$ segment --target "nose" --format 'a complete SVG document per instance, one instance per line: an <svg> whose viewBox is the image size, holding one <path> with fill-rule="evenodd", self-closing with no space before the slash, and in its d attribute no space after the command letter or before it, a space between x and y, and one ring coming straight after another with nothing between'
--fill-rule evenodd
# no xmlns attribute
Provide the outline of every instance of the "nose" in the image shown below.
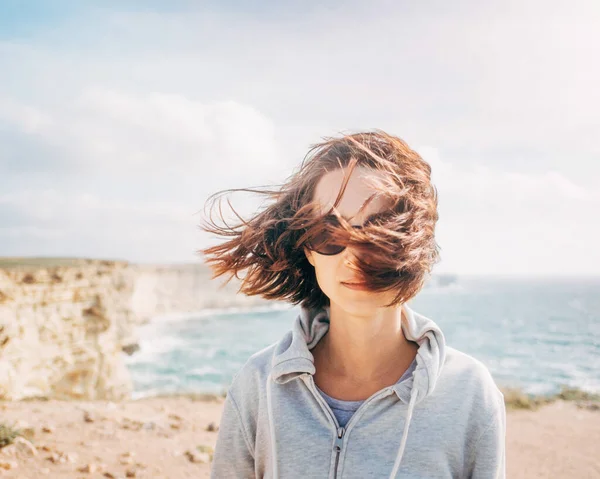
<svg viewBox="0 0 600 479"><path fill-rule="evenodd" d="M347 247L343 252L343 265L354 271L356 271L356 267L354 261L356 257L353 253L351 249L351 248Z"/></svg>

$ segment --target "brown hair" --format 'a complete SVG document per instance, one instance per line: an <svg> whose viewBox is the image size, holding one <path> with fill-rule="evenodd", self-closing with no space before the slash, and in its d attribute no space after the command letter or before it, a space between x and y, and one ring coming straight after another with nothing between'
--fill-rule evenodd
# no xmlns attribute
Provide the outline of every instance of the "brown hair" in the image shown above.
<svg viewBox="0 0 600 479"><path fill-rule="evenodd" d="M304 250L317 235L327 228L333 242L342 242L352 248L356 259L355 269L371 291L394 291L396 295L390 306L408 301L420 291L428 274L439 259L439 249L434 236L437 214L437 191L431 182L431 167L401 139L378 130L330 138L312 146L297 171L278 190L251 188L225 190L212 195L206 202L212 201L208 221L203 221L201 228L209 233L232 238L222 243L199 251L214 273L213 278L226 274L243 280L239 291L247 295L259 295L267 299L282 300L312 308L319 308L329 304L329 299L319 288L314 269L307 259ZM361 229L355 229L339 215L336 208L345 190L350 174L357 165L385 172L384 179L373 182L374 194L370 198L383 195L392 206L371 220ZM229 227L223 219L220 200L224 193L242 191L266 195L272 202L246 222L229 204L240 223ZM343 185L332 208L325 213L319 212L312 200L316 185L325 172L348 167ZM224 226L217 226L211 218L216 199ZM337 217L340 227L330 228L322 219L331 214ZM241 279L239 272L247 272Z"/></svg>

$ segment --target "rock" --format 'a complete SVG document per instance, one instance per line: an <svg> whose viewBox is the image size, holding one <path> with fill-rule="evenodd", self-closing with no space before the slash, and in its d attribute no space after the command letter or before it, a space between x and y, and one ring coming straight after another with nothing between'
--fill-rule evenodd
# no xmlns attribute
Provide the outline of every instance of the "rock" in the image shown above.
<svg viewBox="0 0 600 479"><path fill-rule="evenodd" d="M87 448L92 447L96 447L97 445L97 443L96 442L84 441L80 441L79 444L80 445Z"/></svg>
<svg viewBox="0 0 600 479"><path fill-rule="evenodd" d="M185 454L189 461L193 463L209 463L210 461L210 455L206 453L198 451L191 450L187 450Z"/></svg>
<svg viewBox="0 0 600 479"><path fill-rule="evenodd" d="M151 421L147 422L146 422L142 424L143 429L148 430L153 430L157 428L157 424L155 422Z"/></svg>
<svg viewBox="0 0 600 479"><path fill-rule="evenodd" d="M140 350L140 347L138 343L133 343L122 346L122 351L126 353L126 354L130 356L134 354L136 352Z"/></svg>
<svg viewBox="0 0 600 479"><path fill-rule="evenodd" d="M45 459L55 464L57 464L66 461L61 461L62 457L59 453L55 452L53 452L48 456Z"/></svg>
<svg viewBox="0 0 600 479"><path fill-rule="evenodd" d="M15 444L13 443L0 449L0 457L13 458L17 456L17 448Z"/></svg>
<svg viewBox="0 0 600 479"><path fill-rule="evenodd" d="M214 454L214 450L211 446L203 445L199 445L198 447L197 445L197 450L201 451L199 452L207 453L211 455Z"/></svg>
<svg viewBox="0 0 600 479"><path fill-rule="evenodd" d="M139 421L130 419L126 417L124 418L123 418L119 425L122 429L132 430L134 431L138 431L146 424Z"/></svg>
<svg viewBox="0 0 600 479"><path fill-rule="evenodd" d="M16 448L19 455L27 457L35 457L39 454L36 448L31 442L24 438L19 436L14 440L13 444Z"/></svg>
<svg viewBox="0 0 600 479"><path fill-rule="evenodd" d="M88 411L84 411L84 415L83 415L85 423L93 423L95 420L92 414Z"/></svg>
<svg viewBox="0 0 600 479"><path fill-rule="evenodd" d="M176 414L171 413L171 414L168 415L169 418L178 421L182 421L183 419L182 417Z"/></svg>
<svg viewBox="0 0 600 479"><path fill-rule="evenodd" d="M211 462L213 458L214 453L214 449L210 446L206 445L200 445L195 448L197 449L199 453L204 454L208 457L208 462Z"/></svg>
<svg viewBox="0 0 600 479"><path fill-rule="evenodd" d="M214 422L210 422L212 423L209 423L206 429L206 431L213 432L215 432L219 430L219 428Z"/></svg>
<svg viewBox="0 0 600 479"><path fill-rule="evenodd" d="M65 453L64 455L66 462L73 463L75 463L76 462L78 457L76 453L72 452L68 452L70 453Z"/></svg>
<svg viewBox="0 0 600 479"><path fill-rule="evenodd" d="M0 460L0 470L10 470L15 469L18 467L18 463L14 461Z"/></svg>
<svg viewBox="0 0 600 479"><path fill-rule="evenodd" d="M127 478L133 478L137 477L137 471L134 469L130 469L126 470L125 474Z"/></svg>
<svg viewBox="0 0 600 479"><path fill-rule="evenodd" d="M42 427L42 432L47 433L53 433L55 431L54 427L50 426L46 426Z"/></svg>
<svg viewBox="0 0 600 479"><path fill-rule="evenodd" d="M89 463L78 469L79 472L89 473L93 473L100 472L106 467L102 464Z"/></svg>
<svg viewBox="0 0 600 479"><path fill-rule="evenodd" d="M55 464L74 463L77 459L77 454L72 452L66 453L58 451L50 453L52 454L45 459Z"/></svg>
<svg viewBox="0 0 600 479"><path fill-rule="evenodd" d="M120 463L123 465L129 465L134 463L134 460L135 452L128 451L123 453L122 452L120 459Z"/></svg>

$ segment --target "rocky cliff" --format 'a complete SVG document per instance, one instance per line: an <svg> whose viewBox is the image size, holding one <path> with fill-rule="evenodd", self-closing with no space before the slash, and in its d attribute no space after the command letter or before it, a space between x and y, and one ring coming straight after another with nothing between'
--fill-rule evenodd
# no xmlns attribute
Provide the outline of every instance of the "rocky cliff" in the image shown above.
<svg viewBox="0 0 600 479"><path fill-rule="evenodd" d="M115 261L79 260L37 260L8 262L0 260L0 399L16 400L35 396L118 400L128 397L131 391L131 382L123 360L123 352L135 352L136 326L158 314L196 311L201 309L266 304L264 300L238 295L235 283L222 287L220 281L211 281L208 269L202 265L144 266Z"/></svg>
<svg viewBox="0 0 600 479"><path fill-rule="evenodd" d="M74 265L41 267L23 266L0 269L0 398L15 399L36 396L48 396L62 398L125 398L130 393L130 381L120 355L121 347L135 327L136 318L129 305L134 286L134 273L126 263L102 261L82 261Z"/></svg>

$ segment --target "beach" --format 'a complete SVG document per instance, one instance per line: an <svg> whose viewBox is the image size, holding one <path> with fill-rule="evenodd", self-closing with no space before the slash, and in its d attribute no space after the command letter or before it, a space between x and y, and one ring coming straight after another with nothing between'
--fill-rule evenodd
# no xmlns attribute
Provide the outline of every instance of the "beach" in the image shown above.
<svg viewBox="0 0 600 479"><path fill-rule="evenodd" d="M85 478L151 478L156 479L209 478L211 454L216 442L218 426L224 399L218 396L186 397L157 397L124 402L37 400L0 403L0 422L19 425L28 439L22 439L0 450L0 478L33 479L45 477L60 479ZM600 443L600 411L597 402L556 400L535 410L507 408L507 477L515 479L536 478L587 478L600 477L600 455L597 448Z"/></svg>

